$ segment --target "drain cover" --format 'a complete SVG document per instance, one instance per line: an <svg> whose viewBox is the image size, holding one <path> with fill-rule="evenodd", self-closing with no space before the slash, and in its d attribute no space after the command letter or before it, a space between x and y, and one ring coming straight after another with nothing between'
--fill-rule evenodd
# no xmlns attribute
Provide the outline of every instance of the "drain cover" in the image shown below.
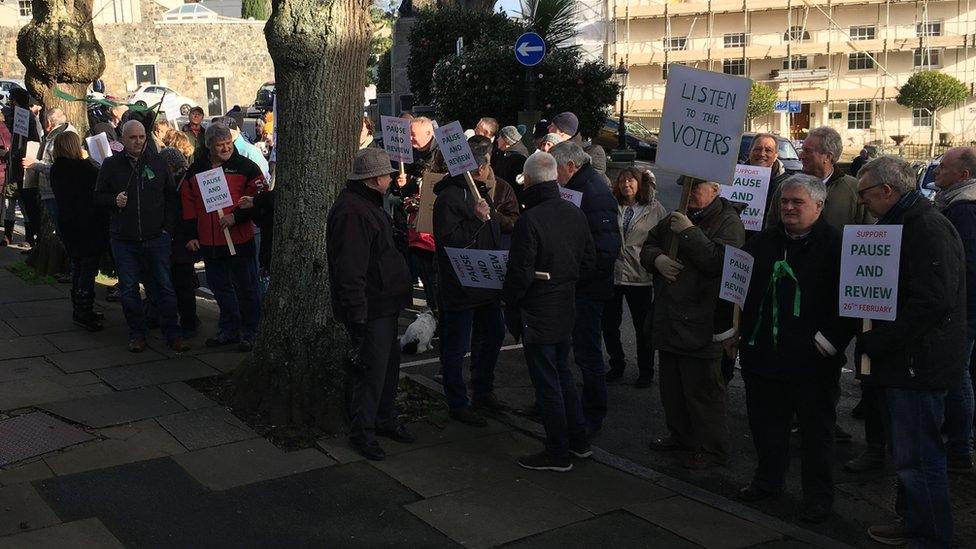
<svg viewBox="0 0 976 549"><path fill-rule="evenodd" d="M0 421L0 467L32 457L77 444L94 438L93 436L66 423L40 412L35 412Z"/></svg>

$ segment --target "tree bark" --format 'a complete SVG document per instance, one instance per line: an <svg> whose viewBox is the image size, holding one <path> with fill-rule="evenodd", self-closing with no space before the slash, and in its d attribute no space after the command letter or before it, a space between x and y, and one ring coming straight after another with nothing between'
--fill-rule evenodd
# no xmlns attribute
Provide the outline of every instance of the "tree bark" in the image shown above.
<svg viewBox="0 0 976 549"><path fill-rule="evenodd" d="M342 431L345 421L345 330L332 317L326 249L326 214L342 188L357 147L364 92L363 79L371 34L370 0L274 0L265 32L274 65L277 97L277 152L274 233L271 285L263 303L261 330L253 353L236 374L234 404L238 410L260 414L274 425L313 425L333 433Z"/></svg>

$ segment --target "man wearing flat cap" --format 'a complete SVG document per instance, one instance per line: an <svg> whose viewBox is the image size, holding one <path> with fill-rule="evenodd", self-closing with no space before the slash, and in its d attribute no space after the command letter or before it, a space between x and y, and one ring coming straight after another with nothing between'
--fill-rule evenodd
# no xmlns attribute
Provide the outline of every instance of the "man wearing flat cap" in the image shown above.
<svg viewBox="0 0 976 549"><path fill-rule="evenodd" d="M382 460L386 455L374 437L378 435L403 443L411 443L416 439L397 419L394 404L399 373L400 351L397 339L398 313L411 303L411 278L404 257L395 246L391 219L381 206L392 179L390 158L383 149L366 148L357 152L345 189L338 196L329 213L326 232L331 298L335 318L345 325L349 339L347 363L351 380L351 391L347 398L350 421L350 444L369 460Z"/></svg>

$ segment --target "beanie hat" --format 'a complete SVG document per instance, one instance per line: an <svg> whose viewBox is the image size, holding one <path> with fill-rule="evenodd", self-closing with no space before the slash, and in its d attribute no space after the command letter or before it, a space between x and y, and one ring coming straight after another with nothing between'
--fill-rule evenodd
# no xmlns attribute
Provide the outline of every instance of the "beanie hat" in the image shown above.
<svg viewBox="0 0 976 549"><path fill-rule="evenodd" d="M522 139L522 135L516 127L512 126L506 126L501 129L501 135L510 143L514 144Z"/></svg>
<svg viewBox="0 0 976 549"><path fill-rule="evenodd" d="M554 125L563 133L574 136L578 133L579 123L577 116L569 111L558 114L553 118L552 123Z"/></svg>

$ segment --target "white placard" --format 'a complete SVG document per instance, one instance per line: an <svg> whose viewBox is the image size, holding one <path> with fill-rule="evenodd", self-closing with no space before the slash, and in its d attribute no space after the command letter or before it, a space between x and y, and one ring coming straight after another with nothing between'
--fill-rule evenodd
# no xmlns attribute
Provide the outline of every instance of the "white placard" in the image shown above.
<svg viewBox="0 0 976 549"><path fill-rule="evenodd" d="M86 142L89 153L93 160L100 165L104 162L104 160L113 155L106 133L99 133L98 135L92 136L86 138Z"/></svg>
<svg viewBox="0 0 976 549"><path fill-rule="evenodd" d="M30 114L30 110L18 106L14 108L13 133L24 137L28 137L29 132Z"/></svg>
<svg viewBox="0 0 976 549"><path fill-rule="evenodd" d="M40 151L40 142L36 141L28 141L26 145L26 150L24 158L30 158L37 159Z"/></svg>
<svg viewBox="0 0 976 549"><path fill-rule="evenodd" d="M277 103L277 96L273 95L272 122L272 144L269 158L269 162L275 163L277 159L277 155L276 152L278 144L277 129L278 118ZM263 117L262 122L263 124Z"/></svg>
<svg viewBox="0 0 976 549"><path fill-rule="evenodd" d="M661 122L656 163L658 167L705 180L723 183L731 180L737 160L741 136L750 94L751 79L693 68L678 64L670 64L668 68L668 76Z"/></svg>
<svg viewBox="0 0 976 549"><path fill-rule="evenodd" d="M169 124L178 130L178 120L181 115L180 109L180 105L174 104L168 105L163 105L163 112L167 122Z"/></svg>
<svg viewBox="0 0 976 549"><path fill-rule="evenodd" d="M720 191L721 196L733 202L745 203L747 207L741 212L740 217L746 230L755 231L762 231L771 171L771 167L766 167L743 165L736 165L732 186L722 184Z"/></svg>
<svg viewBox="0 0 976 549"><path fill-rule="evenodd" d="M892 321L896 319L900 253L903 225L846 225L844 229L840 271L839 316Z"/></svg>
<svg viewBox="0 0 976 549"><path fill-rule="evenodd" d="M435 136L451 175L456 176L466 172L478 170L478 164L474 158L463 129L457 120L448 124L435 128Z"/></svg>
<svg viewBox="0 0 976 549"><path fill-rule="evenodd" d="M560 186L559 189L561 198L574 204L575 206L580 207L583 194L582 192L573 190Z"/></svg>
<svg viewBox="0 0 976 549"><path fill-rule="evenodd" d="M196 177L201 195L203 199L206 212L209 213L229 207L233 207L234 203L230 193L228 184L223 169L219 167L214 169L198 173Z"/></svg>
<svg viewBox="0 0 976 549"><path fill-rule="evenodd" d="M396 162L409 163L413 163L413 155L410 137L411 120L395 117L381 115L381 123L382 127L384 148L392 161Z"/></svg>
<svg viewBox="0 0 976 549"><path fill-rule="evenodd" d="M482 250L445 247L445 251L450 259L456 275L462 286L468 287L494 289L501 289L503 285L507 268L509 254L508 250Z"/></svg>
<svg viewBox="0 0 976 549"><path fill-rule="evenodd" d="M725 250L720 292L719 298L731 302L743 307L745 302L753 270L754 259L750 254L727 244Z"/></svg>

